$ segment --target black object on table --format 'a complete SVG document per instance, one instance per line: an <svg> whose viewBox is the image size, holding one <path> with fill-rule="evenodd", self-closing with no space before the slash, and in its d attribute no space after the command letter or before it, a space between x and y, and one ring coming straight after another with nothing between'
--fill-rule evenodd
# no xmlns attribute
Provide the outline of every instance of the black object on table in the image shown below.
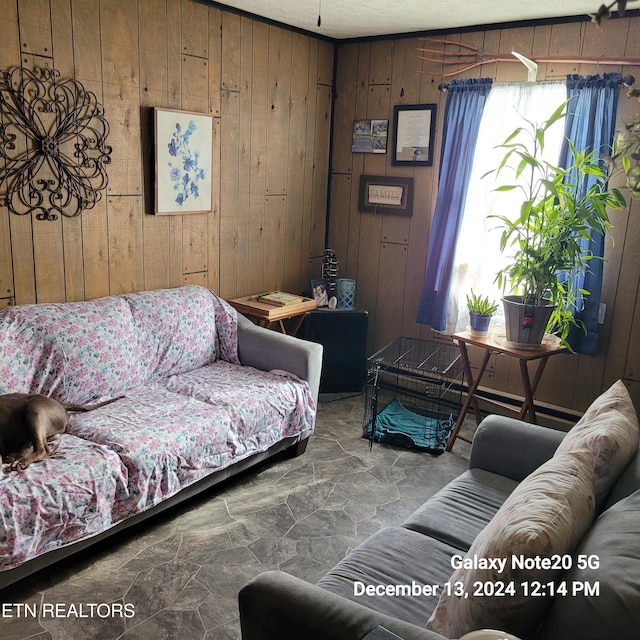
<svg viewBox="0 0 640 640"><path fill-rule="evenodd" d="M368 312L357 305L352 309L336 309L322 308L311 311L306 316L298 333L297 337L322 344L324 348L323 363L320 385L320 393L358 392L363 390L366 379L366 350L368 319Z"/></svg>

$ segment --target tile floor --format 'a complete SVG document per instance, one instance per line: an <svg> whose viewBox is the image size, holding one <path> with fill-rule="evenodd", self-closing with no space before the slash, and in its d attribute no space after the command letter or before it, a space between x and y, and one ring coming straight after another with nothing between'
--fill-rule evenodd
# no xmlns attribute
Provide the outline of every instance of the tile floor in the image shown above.
<svg viewBox="0 0 640 640"><path fill-rule="evenodd" d="M0 638L7 640L35 639L40 640L134 640L236 640L240 638L236 592L249 579L262 571L277 568L314 583L352 548L382 526L400 522L426 499L467 467L469 446L458 440L452 452L436 456L376 444L370 451L368 441L361 439L364 396L321 396L316 430L305 455L262 467L140 526L0 592L0 603L19 603L22 607L12 609L14 617L0 616ZM33 617L26 605L39 612L48 611L48 616Z"/></svg>

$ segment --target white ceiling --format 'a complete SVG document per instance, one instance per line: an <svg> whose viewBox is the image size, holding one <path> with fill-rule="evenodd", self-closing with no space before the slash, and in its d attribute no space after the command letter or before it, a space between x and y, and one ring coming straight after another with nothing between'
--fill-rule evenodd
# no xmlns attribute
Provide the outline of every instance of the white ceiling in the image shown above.
<svg viewBox="0 0 640 640"><path fill-rule="evenodd" d="M585 16L597 10L603 0L227 0L213 4L230 7L280 23L335 39L353 38L445 29L549 18ZM319 13L321 17L321 26L317 25ZM631 5L636 6L636 0Z"/></svg>

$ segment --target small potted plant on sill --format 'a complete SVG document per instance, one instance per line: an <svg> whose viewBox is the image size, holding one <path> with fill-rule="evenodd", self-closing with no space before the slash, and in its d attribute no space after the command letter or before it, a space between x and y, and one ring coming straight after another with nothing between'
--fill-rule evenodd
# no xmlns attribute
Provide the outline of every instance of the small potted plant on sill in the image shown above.
<svg viewBox="0 0 640 640"><path fill-rule="evenodd" d="M470 332L473 337L484 337L488 336L491 319L498 307L495 301L490 301L488 296L475 295L472 289L471 294L466 296L467 303L470 319Z"/></svg>
<svg viewBox="0 0 640 640"><path fill-rule="evenodd" d="M507 340L515 343L540 344L546 332L557 333L563 346L570 347L566 340L572 326L583 326L573 314L581 309L581 300L590 293L576 285L576 275L587 272L591 259L598 259L582 250L582 242L590 239L593 233L605 233L611 226L607 209L621 209L627 204L619 189L609 187L609 167L592 152L579 151L569 142L571 161L567 168L559 168L541 159L547 130L565 115L566 101L540 126L526 120L527 126L517 128L500 147L507 151L498 167L486 174L502 175L506 171L512 173L516 181L497 187L500 192L520 190L523 194L519 214L489 216L499 221L502 229L500 252L514 248L508 265L496 275L497 284L511 294L503 297ZM589 177L592 185L583 189Z"/></svg>

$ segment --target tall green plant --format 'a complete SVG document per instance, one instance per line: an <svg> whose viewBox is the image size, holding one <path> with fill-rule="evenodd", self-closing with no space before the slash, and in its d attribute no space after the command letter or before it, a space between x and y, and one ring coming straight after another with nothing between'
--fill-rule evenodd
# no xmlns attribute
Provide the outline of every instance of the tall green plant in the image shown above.
<svg viewBox="0 0 640 640"><path fill-rule="evenodd" d="M627 186L633 198L640 198L640 115L636 115L624 124L625 132L619 137L613 157L614 163L621 163L626 176ZM627 93L629 98L635 97L640 101L640 89L629 89Z"/></svg>
<svg viewBox="0 0 640 640"><path fill-rule="evenodd" d="M640 198L640 115L636 114L631 120L624 125L626 130L613 156L614 162L620 162L626 175L627 183L632 198ZM624 17L628 4L636 4L637 0L611 0L609 4L603 3L595 13L591 15L591 20L599 26L611 17L611 11L615 6L619 16ZM640 89L630 87L626 95L630 98L640 98ZM633 82L633 76L630 81Z"/></svg>
<svg viewBox="0 0 640 640"><path fill-rule="evenodd" d="M558 334L565 345L571 326L580 325L573 313L580 310L582 297L589 295L588 291L576 288L575 276L586 272L595 256L584 252L581 245L595 233L605 233L611 225L607 209L621 209L627 204L619 189L609 187L609 168L595 156L595 151L587 152L578 150L569 142L571 161L567 169L560 168L541 158L545 143L545 136L550 127L566 115L566 101L541 126L525 119L526 125L518 128L498 147L507 151L498 167L487 174L511 174L516 180L498 187L498 192L521 191L522 198L519 215L492 215L503 229L500 240L501 253L510 248L514 250L510 263L496 275L500 287L523 297L524 304L539 305L548 302L555 307L548 327Z"/></svg>

